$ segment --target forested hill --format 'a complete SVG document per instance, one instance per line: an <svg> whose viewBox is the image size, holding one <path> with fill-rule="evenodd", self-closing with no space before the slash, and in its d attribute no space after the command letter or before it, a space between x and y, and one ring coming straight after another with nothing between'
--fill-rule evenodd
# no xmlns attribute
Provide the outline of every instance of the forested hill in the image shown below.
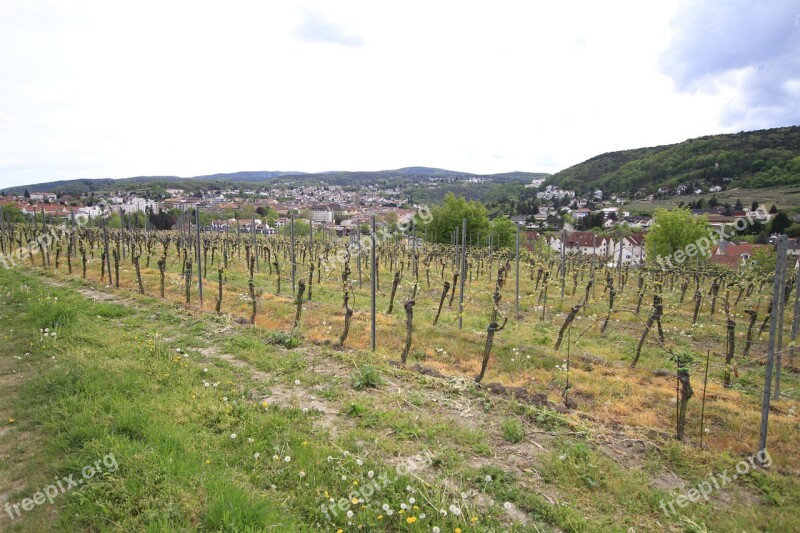
<svg viewBox="0 0 800 533"><path fill-rule="evenodd" d="M677 144L613 152L600 155L554 174L545 182L584 193L598 188L606 192L633 194L637 192L652 193L660 187L672 188L684 183L696 182L700 184L759 188L800 183L800 126L787 127L694 138Z"/></svg>

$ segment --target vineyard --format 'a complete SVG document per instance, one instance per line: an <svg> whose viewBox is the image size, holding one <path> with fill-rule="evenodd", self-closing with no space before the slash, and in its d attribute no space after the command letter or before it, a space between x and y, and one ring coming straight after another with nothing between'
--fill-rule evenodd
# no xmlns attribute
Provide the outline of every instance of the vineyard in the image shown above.
<svg viewBox="0 0 800 533"><path fill-rule="evenodd" d="M247 515L257 504L238 488L241 516L210 495L194 498L158 485L162 495L181 496L166 507L150 501L140 509L117 499L135 494L129 480L99 480L71 504L83 517L64 523L88 530L111 528L101 516L113 522L142 527L258 530L257 520L283 520L287 530L794 530L800 528L800 370L794 351L800 308L794 260L778 261L778 272L736 272L698 263L665 272L658 267L634 268L598 256L559 254L543 245L498 249L458 227L451 244L429 243L418 230L413 235L377 230L374 221L372 235L340 238L330 234L256 235L201 231L187 224L180 231L156 232L67 225L5 225L2 229L2 252L15 263L1 275L6 296L3 325L14 327L11 304L39 306L33 341L24 350L42 358L69 334L71 311L51 299L47 306L22 293L65 291L61 298L79 306L80 295L89 296L88 318L104 315L91 306L122 305L145 309L128 318L121 310L100 337L121 337L115 342L147 342L129 364L144 356L165 373L153 395L171 387L185 387L194 397L216 387L212 379L166 378L175 366L220 363L220 373L250 371L277 380L268 390L234 386L229 396L265 412L293 452L260 452L272 469L263 478L229 458L239 488L250 495L277 490L280 497L267 496L273 502L290 500L294 510L285 515L275 509ZM365 455L378 465L425 453L432 457L432 467L411 470L408 478L428 488L414 503L404 493L403 478L373 501L383 503L389 496L406 499L392 512L356 496L352 516L342 511L331 519L323 510L329 499L348 498L348 486L362 465L350 460ZM761 449L769 451L770 461L711 497L669 514L659 504L674 499L710 474L727 469ZM298 460L306 461L302 476L315 479L305 495L287 481L290 470ZM194 416L161 404L162 421ZM296 433L317 434L321 445L311 452ZM266 423L249 414L229 415L251 428ZM333 458L342 468L327 478L318 472ZM304 408L325 420L321 427L303 419ZM213 429L220 442L245 433ZM204 407L205 416L221 420L226 414L212 407ZM189 363L181 359L181 348L194 354ZM102 438L75 441L97 447ZM293 385L308 387L304 394L292 394ZM133 440L146 440L142 427ZM200 324L197 331L176 324ZM101 394L87 384L85 394Z"/></svg>

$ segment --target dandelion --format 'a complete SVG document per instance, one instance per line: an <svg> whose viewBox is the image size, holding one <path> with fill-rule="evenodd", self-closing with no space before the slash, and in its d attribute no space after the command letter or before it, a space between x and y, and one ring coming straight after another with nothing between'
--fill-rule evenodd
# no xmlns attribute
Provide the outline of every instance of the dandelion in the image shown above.
<svg viewBox="0 0 800 533"><path fill-rule="evenodd" d="M247 440L247 442L252 444L254 442L254 438L250 437Z"/></svg>
<svg viewBox="0 0 800 533"><path fill-rule="evenodd" d="M508 502L504 502L503 506L506 510L510 510L512 508L512 504L511 503L507 501Z"/></svg>
<svg viewBox="0 0 800 533"><path fill-rule="evenodd" d="M259 452L255 452L254 454L254 458L257 459L260 457L260 453Z"/></svg>
<svg viewBox="0 0 800 533"><path fill-rule="evenodd" d="M352 505L353 503L354 505L359 503L359 501L357 497L354 497L351 501Z"/></svg>
<svg viewBox="0 0 800 533"><path fill-rule="evenodd" d="M452 514L456 516L458 516L462 513L461 512L460 508L454 505L450 505L449 509Z"/></svg>
<svg viewBox="0 0 800 533"><path fill-rule="evenodd" d="M347 476L346 475L342 475L341 478L342 481L346 481L347 480Z"/></svg>
<svg viewBox="0 0 800 533"><path fill-rule="evenodd" d="M285 456L284 458L284 462L289 463L291 461L291 457L289 456Z"/></svg>
<svg viewBox="0 0 800 533"><path fill-rule="evenodd" d="M416 501L415 498L412 497L409 499L409 503L413 505L415 502Z"/></svg>
<svg viewBox="0 0 800 533"><path fill-rule="evenodd" d="M368 471L367 476L369 478L373 478L374 474L374 472L372 471Z"/></svg>
<svg viewBox="0 0 800 533"><path fill-rule="evenodd" d="M356 464L357 462L357 465L361 466L363 465L363 461L361 459L357 459Z"/></svg>
<svg viewBox="0 0 800 533"><path fill-rule="evenodd" d="M231 439L235 439L237 437L236 433L232 433L230 436Z"/></svg>
<svg viewBox="0 0 800 533"><path fill-rule="evenodd" d="M441 531L439 527L438 526L434 526L432 530L432 533L441 533Z"/></svg>
<svg viewBox="0 0 800 533"><path fill-rule="evenodd" d="M205 462L205 464L210 464L211 462L211 460L210 459L206 459Z"/></svg>
<svg viewBox="0 0 800 533"><path fill-rule="evenodd" d="M277 461L276 462L280 460L279 456L277 455L273 455L273 461Z"/></svg>
<svg viewBox="0 0 800 533"><path fill-rule="evenodd" d="M403 503L400 505L401 509L405 510L407 509L407 505L404 503Z"/></svg>
<svg viewBox="0 0 800 533"><path fill-rule="evenodd" d="M208 371L208 368L204 368L203 371L205 373L209 372Z"/></svg>
<svg viewBox="0 0 800 533"><path fill-rule="evenodd" d="M298 379L297 378L294 382L295 385L298 386L301 384L300 380Z"/></svg>
<svg viewBox="0 0 800 533"><path fill-rule="evenodd" d="M347 512L347 516L348 518L352 518L354 514L351 510Z"/></svg>
<svg viewBox="0 0 800 533"><path fill-rule="evenodd" d="M9 424L14 423L15 421L15 419L11 417L10 416L7 420Z"/></svg>
<svg viewBox="0 0 800 533"><path fill-rule="evenodd" d="M304 471L300 471L299 473L299 477L303 478L307 475L306 474Z"/></svg>
<svg viewBox="0 0 800 533"><path fill-rule="evenodd" d="M333 457L332 456L328 456L327 459L328 462L332 462L333 461Z"/></svg>
<svg viewBox="0 0 800 533"><path fill-rule="evenodd" d="M385 503L382 505L382 509L385 511L388 511L390 507L389 506L389 505Z"/></svg>
<svg viewBox="0 0 800 533"><path fill-rule="evenodd" d="M412 516L406 519L407 524L412 524L416 522L417 520L417 518Z"/></svg>

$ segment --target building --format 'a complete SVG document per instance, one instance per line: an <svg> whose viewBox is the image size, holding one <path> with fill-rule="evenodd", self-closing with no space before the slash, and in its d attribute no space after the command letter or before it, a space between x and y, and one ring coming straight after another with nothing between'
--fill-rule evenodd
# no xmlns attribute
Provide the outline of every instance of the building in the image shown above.
<svg viewBox="0 0 800 533"><path fill-rule="evenodd" d="M598 235L592 232L578 231L576 232L563 232L553 239L550 244L551 248L561 254L562 248L565 244L566 253L572 254L595 255L605 257L609 256L615 246L612 238ZM562 237L566 242L562 244Z"/></svg>
<svg viewBox="0 0 800 533"><path fill-rule="evenodd" d="M311 207L312 220L315 222L330 223L334 221L334 213L332 209L327 205L315 205Z"/></svg>
<svg viewBox="0 0 800 533"><path fill-rule="evenodd" d="M644 244L646 236L642 233L635 233L629 236L624 237L615 244L611 256L613 266L617 266L620 258L620 245L622 249L622 265L639 266L643 264L645 256Z"/></svg>

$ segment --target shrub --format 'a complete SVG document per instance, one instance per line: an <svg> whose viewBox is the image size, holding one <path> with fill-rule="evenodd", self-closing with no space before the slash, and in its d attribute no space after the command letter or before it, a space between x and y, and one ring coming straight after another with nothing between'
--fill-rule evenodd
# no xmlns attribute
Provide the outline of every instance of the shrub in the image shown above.
<svg viewBox="0 0 800 533"><path fill-rule="evenodd" d="M371 365L365 365L360 367L357 372L352 375L352 387L356 390L362 390L368 388L377 388L382 382L378 369Z"/></svg>
<svg viewBox="0 0 800 533"><path fill-rule="evenodd" d="M501 424L501 428L503 432L503 436L505 440L513 444L521 442L524 437L524 429L522 423L516 419L506 419Z"/></svg>

